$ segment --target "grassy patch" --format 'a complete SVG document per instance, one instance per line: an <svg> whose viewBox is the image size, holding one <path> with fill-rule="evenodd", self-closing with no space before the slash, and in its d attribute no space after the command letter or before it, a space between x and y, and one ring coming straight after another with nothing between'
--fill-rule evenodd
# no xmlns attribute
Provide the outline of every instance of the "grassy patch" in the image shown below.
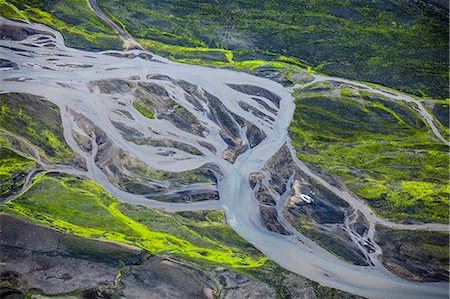
<svg viewBox="0 0 450 299"><path fill-rule="evenodd" d="M35 166L35 160L24 157L12 150L8 148L0 147L0 195L2 198L7 196L17 190L23 185L26 174L29 171Z"/></svg>
<svg viewBox="0 0 450 299"><path fill-rule="evenodd" d="M154 119L155 118L155 114L153 110L154 109L152 109L146 105L138 101L134 101L136 102L133 102L133 107L141 113L141 114L150 119Z"/></svg>
<svg viewBox="0 0 450 299"><path fill-rule="evenodd" d="M165 214L155 210L139 206L133 206L121 203L104 191L102 187L92 182L61 175L39 175L28 190L18 198L2 206L2 210L23 216L31 220L51 226L67 232L82 236L99 238L132 244L147 250L152 253L162 252L175 254L186 259L190 259L211 265L222 265L232 267L257 267L265 264L266 258L256 251L242 251L237 245L245 242L230 229L222 220L224 215L212 216L201 222L195 222L186 217L170 214ZM199 227L205 229L226 231L230 240L219 237L220 233L203 235L198 232Z"/></svg>
<svg viewBox="0 0 450 299"><path fill-rule="evenodd" d="M24 138L41 149L42 155L56 162L63 162L69 160L74 156L74 152L66 143L63 135L62 124L59 108L57 106L41 97L20 93L8 93L0 95L0 101L1 109L0 116L0 128Z"/></svg>
<svg viewBox="0 0 450 299"><path fill-rule="evenodd" d="M27 158L20 155L14 151L7 148L0 148L0 160L3 162L0 166L0 181L11 177L18 173L23 172L35 165L34 159Z"/></svg>
<svg viewBox="0 0 450 299"><path fill-rule="evenodd" d="M449 158L447 146L437 141L426 123L421 120L414 107L400 101L395 102L383 97L347 87L339 88L330 84L316 84L304 90L298 90L295 95L296 99L296 108L293 121L289 129L299 158L338 176L357 195L367 200L377 214L392 220L400 220L415 219L425 221L447 222L449 218L448 205L449 190L448 185Z"/></svg>

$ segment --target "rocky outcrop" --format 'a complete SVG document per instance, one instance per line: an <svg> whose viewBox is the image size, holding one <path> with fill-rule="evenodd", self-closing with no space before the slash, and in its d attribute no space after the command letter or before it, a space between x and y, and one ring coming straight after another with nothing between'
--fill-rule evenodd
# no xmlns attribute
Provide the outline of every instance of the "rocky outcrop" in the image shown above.
<svg viewBox="0 0 450 299"><path fill-rule="evenodd" d="M281 98L277 95L264 88L252 85L245 84L241 85L233 84L226 84L230 87L240 92L250 95L263 97L269 100L273 103L274 103L279 109L280 105Z"/></svg>

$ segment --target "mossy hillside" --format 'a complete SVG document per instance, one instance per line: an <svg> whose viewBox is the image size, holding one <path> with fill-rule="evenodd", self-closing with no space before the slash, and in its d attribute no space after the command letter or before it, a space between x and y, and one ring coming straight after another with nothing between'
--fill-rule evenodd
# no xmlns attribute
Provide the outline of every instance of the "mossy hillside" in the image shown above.
<svg viewBox="0 0 450 299"><path fill-rule="evenodd" d="M170 253L182 257L211 265L221 265L229 267L257 267L263 265L267 259L259 253L247 251L242 253L241 248L235 246L236 242L245 242L228 228L228 235L231 239L226 241L208 236L203 236L196 232L195 228L190 228L186 225L198 226L202 228L211 226L212 231L215 227L222 228L227 225L220 219L221 215L213 215L203 222L198 223L178 215L164 214L152 209L122 204L113 197L105 192L101 186L91 182L72 177L54 174L50 175L42 174L35 178L32 185L18 198L3 205L1 210L23 216L33 221L48 225L67 232L86 237L94 237L132 244L145 249L152 253Z"/></svg>
<svg viewBox="0 0 450 299"><path fill-rule="evenodd" d="M141 0L127 1L100 1L101 7L116 21L138 38L148 48L177 61L205 65L231 66L247 70L266 64L290 75L293 67L313 65L310 70L320 70L328 74L382 84L419 95L442 98L447 97L448 67L448 42L447 13L438 8L422 3L418 4L414 1L373 3L369 1L354 3L350 1L318 1L305 2L291 1L280 3L276 1L265 1L257 4L238 1L195 3L191 1L164 1L156 3ZM0 11L3 16L26 19L49 24L63 33L69 46L94 49L120 48L118 37L90 11L84 1L51 0L43 1L22 1L12 0L0 2Z"/></svg>
<svg viewBox="0 0 450 299"><path fill-rule="evenodd" d="M35 160L22 156L16 152L10 149L6 148L0 147L0 160L2 162L0 166L0 181L12 177L18 173L24 172L31 167L35 166Z"/></svg>
<svg viewBox="0 0 450 299"><path fill-rule="evenodd" d="M36 164L34 160L23 156L12 150L8 148L4 147L0 147L0 198L6 198L10 194L18 190L20 186L22 186L25 180L26 175L30 170L34 168Z"/></svg>
<svg viewBox="0 0 450 299"><path fill-rule="evenodd" d="M39 148L43 156L55 162L64 162L69 160L74 157L74 152L67 144L64 138L60 113L59 109L57 106L41 97L20 93L8 93L0 95L0 128L13 134L20 136Z"/></svg>
<svg viewBox="0 0 450 299"><path fill-rule="evenodd" d="M290 65L297 65L307 69L308 65L300 59L287 57L283 55L276 54L266 51L262 51L251 49L245 50L208 47L203 45L191 46L168 44L152 39L139 38L139 41L145 46L151 50L167 57L174 61L205 65L232 66L240 68L246 67L250 69L269 63L270 66L272 61L273 62L279 62L281 67L283 63ZM276 67L276 63L272 64Z"/></svg>
<svg viewBox="0 0 450 299"><path fill-rule="evenodd" d="M61 0L38 2L29 0L25 2L9 1L3 0L0 4L0 15L10 18L43 23L48 25L60 31L65 39L66 45L76 48L95 50L110 49L121 49L120 41L113 31L90 11L83 0L72 2ZM232 52L228 50L194 46L189 47L166 44L154 40L142 39L139 41L152 51L162 54L175 61L195 64L219 66L230 65L230 57L232 57ZM267 62L267 61L256 60L236 61L231 60L231 65L234 67L249 69ZM113 15L109 16L124 27L122 22ZM80 10L85 18L80 19ZM258 53L253 50L250 50L251 53Z"/></svg>
<svg viewBox="0 0 450 299"><path fill-rule="evenodd" d="M447 222L449 217L448 206L449 187L448 182L449 161L448 146L436 140L426 123L421 120L419 114L409 105L400 101L395 102L379 96L345 86L340 88L330 84L317 84L304 90L297 90L295 94L296 107L293 120L289 129L299 158L339 177L349 189L368 202L374 209L376 213L391 220L401 220L414 219L424 221Z"/></svg>
<svg viewBox="0 0 450 299"><path fill-rule="evenodd" d="M288 85L292 85L295 83L305 83L301 80L294 78L294 74L304 74L307 72L316 72L320 70L320 66L314 68L310 66L304 61L300 59L275 54L267 51L249 50L232 50L221 48L211 48L200 46L194 47L166 44L158 41L146 39L138 39L141 44L151 51L157 53L166 57L173 61L198 65L225 68L230 68L236 70L258 75L258 68L262 67L270 69L274 72L278 72L285 77L283 84Z"/></svg>
<svg viewBox="0 0 450 299"><path fill-rule="evenodd" d="M122 49L122 44L119 37L113 32L111 28L95 15L89 8L85 0L48 0L44 1L28 0L7 0L0 0L0 15L6 17L26 20L45 24L61 32L65 39L66 45L70 47L93 50L118 49Z"/></svg>
<svg viewBox="0 0 450 299"><path fill-rule="evenodd" d="M261 53L273 53L303 59L325 73L342 77L378 83L419 95L426 95L443 98L447 97L448 69L448 16L446 10L422 2L412 1L386 1L382 2L337 0L333 1L285 1L271 0L255 2L251 1L206 1L198 2L186 0L180 1L166 0L157 2L142 0L126 1L118 0L110 1L100 0L99 5L111 16L120 21L132 35L143 40L148 40L151 47L158 47L164 51L162 44L193 48L199 48L198 62L209 60L212 55L215 61L226 62L218 49L241 50L256 50ZM198 55L185 50L170 54L178 58L186 54ZM272 60L270 55L259 55L261 61ZM185 58L195 63L195 57ZM216 51L203 51L206 47ZM250 60L246 53L242 59Z"/></svg>

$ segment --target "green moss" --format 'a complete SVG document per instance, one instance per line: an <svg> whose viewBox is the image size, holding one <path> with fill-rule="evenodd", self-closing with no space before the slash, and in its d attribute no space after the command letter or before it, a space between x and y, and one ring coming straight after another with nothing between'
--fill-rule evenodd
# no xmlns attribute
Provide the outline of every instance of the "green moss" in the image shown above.
<svg viewBox="0 0 450 299"><path fill-rule="evenodd" d="M275 62L283 62L282 70L289 70L288 65L348 78L379 83L419 95L445 98L448 80L448 28L441 25L448 23L447 13L431 5L423 4L383 2L375 4L370 0L351 4L340 1L291 1L280 3L276 1L264 1L257 4L244 1L229 1L218 4L214 1L195 3L189 0L179 1L168 0L152 3L142 0L126 1L98 1L103 10L148 48L176 61L203 65L230 66L245 70L251 70L263 64ZM0 4L1 15L14 18L22 18L47 24L61 31L69 46L94 49L119 48L119 40L112 30L91 12L83 0L71 1L64 0L38 1L3 0Z"/></svg>
<svg viewBox="0 0 450 299"><path fill-rule="evenodd" d="M65 141L63 133L62 124L59 108L52 103L40 97L18 93L8 93L0 95L1 112L0 117L0 128L24 138L36 146L41 150L41 154L47 158L56 162L65 162L73 158L74 153Z"/></svg>
<svg viewBox="0 0 450 299"><path fill-rule="evenodd" d="M0 162L1 160L0 169L0 181L11 177L18 173L23 172L35 165L35 161L32 159L24 157L20 155L14 151L7 148L0 147Z"/></svg>
<svg viewBox="0 0 450 299"><path fill-rule="evenodd" d="M177 215L165 214L156 210L142 207L123 204L104 191L102 187L92 182L61 175L42 175L35 178L32 185L18 198L9 202L0 208L2 210L23 216L33 221L39 222L78 235L88 237L94 237L122 242L135 245L154 253L163 252L176 254L187 259L191 259L212 265L218 264L230 267L257 267L263 265L267 259L255 251L242 252L238 245L246 243L229 228L223 228L227 225L222 220L218 221L207 220L199 223L195 223L187 218ZM210 235L203 235L196 231L198 227L204 229L228 231L229 241Z"/></svg>
<svg viewBox="0 0 450 299"><path fill-rule="evenodd" d="M155 118L155 114L153 110L149 107L142 103L138 101L134 101L136 102L133 102L133 107L141 113L141 114L150 119L154 119Z"/></svg>
<svg viewBox="0 0 450 299"><path fill-rule="evenodd" d="M26 14L25 14L15 6L5 0L0 0L0 15L5 17L17 19L22 19L28 22L29 22L29 20Z"/></svg>
<svg viewBox="0 0 450 299"><path fill-rule="evenodd" d="M16 152L8 148L0 147L0 194L3 199L10 195L19 190L19 189L24 183L25 177L28 172L35 167L35 160L28 158L22 156Z"/></svg>
<svg viewBox="0 0 450 299"><path fill-rule="evenodd" d="M112 29L101 20L88 8L86 1L82 0L64 1L65 0L43 1L36 1L32 0L22 1L13 0L7 1L3 0L0 4L0 15L10 18L24 19L45 24L61 32L64 37L67 46L78 48L99 50L106 49L121 49L121 42L118 36L112 30Z"/></svg>
<svg viewBox="0 0 450 299"><path fill-rule="evenodd" d="M289 129L299 158L339 177L350 190L366 200L374 209L377 214L392 220L416 219L423 221L447 222L449 218L448 205L448 179L449 163L448 146L436 141L434 135L415 110L404 102L391 100L349 87L338 88L329 84L316 84L304 90L299 90L295 93L296 101L296 108L293 121Z"/></svg>
<svg viewBox="0 0 450 299"><path fill-rule="evenodd" d="M295 71L299 72L303 71L307 67L306 63L299 59L260 51L234 50L219 48L210 48L202 46L193 47L178 45L166 44L159 41L147 39L139 39L140 43L150 50L178 62L217 67L230 67L239 70L251 72L256 68L262 66L272 67L277 70L283 73L291 74ZM259 57L267 59L253 59ZM251 59L244 59L241 57L247 57ZM238 55L242 58L235 59ZM272 59L267 60L268 56Z"/></svg>
<svg viewBox="0 0 450 299"><path fill-rule="evenodd" d="M412 1L394 2L352 1L282 1L278 0L264 1L229 1L219 2L210 0L198 2L187 0L180 1L168 0L153 2L142 0L125 1L119 0L108 1L100 0L99 5L110 15L121 21L132 35L143 40L182 47L234 50L234 61L253 60L273 61L270 53L296 61L300 58L303 65L311 65L308 69L342 77L378 83L417 94L443 98L447 97L448 67L448 17L447 12L432 5ZM201 51L198 57L192 56L183 58L184 62L199 63L210 63L211 59L202 57L205 53ZM250 58L252 51L257 52L260 58ZM177 58L177 53L172 52L168 56ZM247 51L246 55L240 55L239 51ZM231 55L225 51L225 57L229 59ZM222 64L222 60L214 59L217 63ZM185 54L184 50L179 52Z"/></svg>

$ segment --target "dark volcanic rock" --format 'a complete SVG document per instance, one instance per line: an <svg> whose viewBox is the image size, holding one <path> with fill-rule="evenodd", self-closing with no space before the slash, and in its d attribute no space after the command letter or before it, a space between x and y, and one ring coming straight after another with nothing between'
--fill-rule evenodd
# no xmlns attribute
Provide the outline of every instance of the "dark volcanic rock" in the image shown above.
<svg viewBox="0 0 450 299"><path fill-rule="evenodd" d="M286 190L286 185L289 179L293 174L297 168L291 156L288 146L285 143L280 149L273 157L268 160L263 169L270 171L272 175L270 181L270 185L279 195L283 194Z"/></svg>
<svg viewBox="0 0 450 299"><path fill-rule="evenodd" d="M104 94L108 94L123 93L130 92L134 85L134 83L126 80L118 79L111 79L107 80L101 80L93 81L89 83L89 86L91 90L95 87L99 87L100 93Z"/></svg>
<svg viewBox="0 0 450 299"><path fill-rule="evenodd" d="M188 190L176 192L172 194L160 194L150 195L146 196L147 198L160 201L169 202L195 202L207 200L219 200L219 195L217 191L212 191L208 190L204 191L200 190L201 191L195 191Z"/></svg>
<svg viewBox="0 0 450 299"><path fill-rule="evenodd" d="M290 233L278 222L277 215L277 211L275 208L266 206L260 206L260 213L263 220L265 226L271 231L279 233L285 235L289 235Z"/></svg>
<svg viewBox="0 0 450 299"><path fill-rule="evenodd" d="M151 54L144 52L143 52L136 54L132 52L128 53L118 52L105 52L104 55L107 55L120 58L124 58L131 59L140 58L144 60L152 60L153 56Z"/></svg>
<svg viewBox="0 0 450 299"><path fill-rule="evenodd" d="M212 268L205 271L168 258L154 255L145 259L146 251L130 246L73 236L29 222L17 217L0 213L0 298L24 298L24 293L30 292L56 296L74 291L72 298L144 298L148 299L181 298L216 298L220 291L227 298L275 298L275 291L270 285L235 271L218 268ZM119 269L123 271L121 276L117 276Z"/></svg>
<svg viewBox="0 0 450 299"><path fill-rule="evenodd" d="M256 193L256 197L259 203L262 204L266 205L275 206L276 205L275 200L271 193L269 191L266 186L261 186L261 188Z"/></svg>
<svg viewBox="0 0 450 299"><path fill-rule="evenodd" d="M37 34L41 34L50 36L54 38L56 37L52 34L52 33L31 28L25 27L21 27L13 25L1 24L0 25L0 39L9 40L13 40L18 41L23 40L29 37L30 36Z"/></svg>
<svg viewBox="0 0 450 299"><path fill-rule="evenodd" d="M274 67L263 65L264 66L257 67L252 70L251 73L256 76L269 79L279 83L283 85L284 86L288 86L293 84L293 82L286 74L282 72L278 69Z"/></svg>
<svg viewBox="0 0 450 299"><path fill-rule="evenodd" d="M120 261L127 263L136 263L144 257L145 251L135 248L127 247L112 243L104 242L67 235L57 231L34 224L6 214L0 214L0 242L1 278L3 282L6 280L13 281L23 290L37 288L48 294L55 294L64 293L84 288L94 287L98 284L113 284L118 270L122 266Z"/></svg>
<svg viewBox="0 0 450 299"><path fill-rule="evenodd" d="M268 90L261 87L251 85L243 84L245 85L230 84L226 84L231 88L243 93L250 95L263 97L271 101L272 102L279 108L279 104L281 100L281 98L277 95Z"/></svg>
<svg viewBox="0 0 450 299"><path fill-rule="evenodd" d="M212 298L214 292L212 284L204 273L194 268L190 268L170 260L154 256L144 265L139 267L134 267L126 271L122 280L125 287L121 293L127 298L169 299L174 298Z"/></svg>
<svg viewBox="0 0 450 299"><path fill-rule="evenodd" d="M391 229L383 226L377 225L376 229L375 240L383 250L382 261L388 269L400 276L407 279L415 281L437 282L438 281L449 281L449 273L448 269L449 261L448 242L449 234L445 233L429 231L420 231Z"/></svg>
<svg viewBox="0 0 450 299"><path fill-rule="evenodd" d="M15 62L5 59L0 58L0 69L3 68L10 68L16 70L18 70L19 69L17 64Z"/></svg>

